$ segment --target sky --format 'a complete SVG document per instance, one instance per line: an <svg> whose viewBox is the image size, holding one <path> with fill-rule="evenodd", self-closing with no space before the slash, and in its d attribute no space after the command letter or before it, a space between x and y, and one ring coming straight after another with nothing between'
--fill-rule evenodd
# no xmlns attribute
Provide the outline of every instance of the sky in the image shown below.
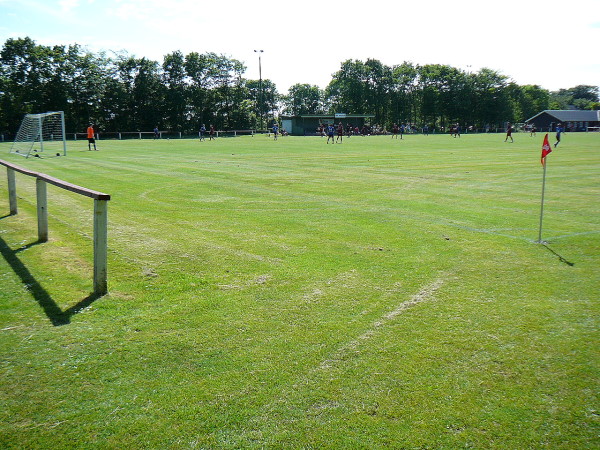
<svg viewBox="0 0 600 450"><path fill-rule="evenodd" d="M263 78L275 82L279 93L285 93L295 83L305 83L325 88L343 61L376 59L389 66L410 62L416 64L445 64L472 73L485 67L498 71L520 85L535 84L551 91L581 85L600 86L600 0L577 0L572 2L544 0L490 2L486 0L433 0L409 2L372 0L331 2L310 0L273 2L238 0L207 1L197 0L0 0L0 41L3 45L9 38L29 37L41 45L66 45L76 43L95 53L103 51L109 56L114 52L126 51L129 55L148 58L162 63L164 55L180 50L184 54L214 52L242 62L247 68L244 78L259 79L259 49Z"/></svg>

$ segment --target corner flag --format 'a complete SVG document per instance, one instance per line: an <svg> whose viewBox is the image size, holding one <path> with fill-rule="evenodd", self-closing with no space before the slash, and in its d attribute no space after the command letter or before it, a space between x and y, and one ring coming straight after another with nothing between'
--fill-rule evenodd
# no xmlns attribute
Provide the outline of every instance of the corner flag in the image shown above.
<svg viewBox="0 0 600 450"><path fill-rule="evenodd" d="M545 191L546 173L547 167L545 163L546 156L552 151L551 147L548 140L548 134L546 133L543 141L541 157L541 163L543 167L543 176L542 189L541 202L540 221L538 238L537 243L543 243L542 238L542 228L544 208L544 197Z"/></svg>
<svg viewBox="0 0 600 450"><path fill-rule="evenodd" d="M547 155L551 152L552 152L552 149L549 143L548 138L548 133L546 133L546 134L543 141L541 159L541 164L545 166L545 159Z"/></svg>

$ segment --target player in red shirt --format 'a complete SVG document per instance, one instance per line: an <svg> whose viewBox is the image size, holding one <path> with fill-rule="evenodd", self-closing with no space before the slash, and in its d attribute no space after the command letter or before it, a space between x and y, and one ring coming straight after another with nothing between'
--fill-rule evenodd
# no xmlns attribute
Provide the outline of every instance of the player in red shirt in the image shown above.
<svg viewBox="0 0 600 450"><path fill-rule="evenodd" d="M343 140L344 128L341 122L340 122L337 127L337 135L336 142L338 142L338 139L341 143Z"/></svg>
<svg viewBox="0 0 600 450"><path fill-rule="evenodd" d="M506 137L504 142L507 142L508 138L510 138L512 143L513 142L514 142L512 135L513 128L512 127L511 123L508 123L507 128L507 130Z"/></svg>

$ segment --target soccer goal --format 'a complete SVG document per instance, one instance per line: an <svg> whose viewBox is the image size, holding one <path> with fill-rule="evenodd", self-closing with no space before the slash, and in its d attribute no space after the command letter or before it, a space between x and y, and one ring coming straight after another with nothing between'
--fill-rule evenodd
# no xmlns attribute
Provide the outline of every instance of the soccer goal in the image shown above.
<svg viewBox="0 0 600 450"><path fill-rule="evenodd" d="M48 156L58 156L62 155L66 156L66 144L64 114L61 110L57 112L49 112L37 114L27 114L24 118L9 153L15 153L25 157L33 155L37 157L41 157L42 153Z"/></svg>

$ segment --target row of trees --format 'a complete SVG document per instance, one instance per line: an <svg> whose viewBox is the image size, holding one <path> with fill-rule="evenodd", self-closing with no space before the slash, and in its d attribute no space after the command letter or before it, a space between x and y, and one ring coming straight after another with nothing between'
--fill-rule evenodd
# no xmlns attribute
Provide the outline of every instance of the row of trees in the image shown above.
<svg viewBox="0 0 600 450"><path fill-rule="evenodd" d="M574 88L551 92L536 85L519 85L497 71L485 68L476 73L471 73L446 65L416 65L407 62L394 66L387 66L376 60L370 59L365 62L354 60L344 61L326 89L322 92L316 86L296 85L291 88L283 103L288 111L295 114L307 114L332 111L374 114L377 123L389 126L393 122L405 122L417 124L428 124L435 127L458 123L480 127L487 125L500 127L506 122L520 123L546 109L566 109L574 105L580 109L599 109L597 86L578 86Z"/></svg>
<svg viewBox="0 0 600 450"><path fill-rule="evenodd" d="M258 128L260 122L269 123L279 114L311 114L341 112L359 114L374 114L376 123L389 126L392 122L407 122L443 126L456 122L468 125L500 125L506 121L519 122L561 101L584 107L594 107L598 100L598 87L584 86L552 93L537 86L519 86L504 75L488 68L472 74L446 65L415 65L407 62L389 67L374 59L363 61L351 60L343 62L325 90L306 84L293 85L286 95L279 94L273 81L243 78L246 68L242 62L222 55L193 52L184 56L179 50L164 56L162 63L121 53L95 54L78 45L60 46L40 46L28 37L6 40L0 54L0 133L15 134L24 114L55 110L65 111L68 132L83 131L91 120L104 131L126 131L159 129L192 133L203 123L215 125L216 129L241 129Z"/></svg>
<svg viewBox="0 0 600 450"><path fill-rule="evenodd" d="M37 44L29 38L7 40L0 54L0 130L15 132L25 113L59 110L65 111L67 132L83 131L90 121L105 131L128 130L151 130L157 125L162 129L185 132L198 129L200 123L213 123L219 128L251 128L256 124L258 82L241 78L246 68L240 61L212 53L191 53L185 56L179 50L165 56L162 65L146 58L138 58L125 54L94 54L78 45L48 47ZM274 109L277 96L274 85L268 81L263 83L263 111Z"/></svg>

